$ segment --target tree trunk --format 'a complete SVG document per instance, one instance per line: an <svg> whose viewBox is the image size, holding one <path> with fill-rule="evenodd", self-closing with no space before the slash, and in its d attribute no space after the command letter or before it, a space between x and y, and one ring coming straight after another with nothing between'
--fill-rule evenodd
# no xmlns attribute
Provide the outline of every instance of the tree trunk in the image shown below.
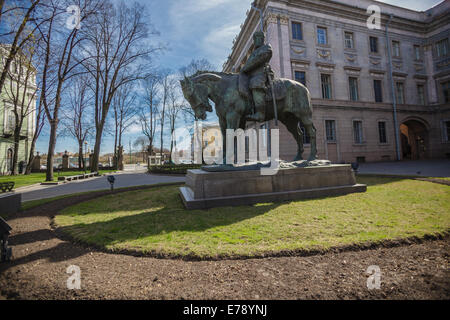
<svg viewBox="0 0 450 320"><path fill-rule="evenodd" d="M116 124L115 128L114 143L114 156L116 163L116 171L118 168L118 160L119 156L118 151L118 130L117 121L114 123Z"/></svg>
<svg viewBox="0 0 450 320"><path fill-rule="evenodd" d="M92 158L92 162L90 165L91 172L95 172L98 171L99 157L101 142L102 135L103 129L103 123L100 123L100 124L97 129L95 142L94 151Z"/></svg>
<svg viewBox="0 0 450 320"><path fill-rule="evenodd" d="M53 120L51 121L50 122L50 128L51 128L50 132L49 145L47 157L46 182L52 182L54 179L54 172L53 167L54 155L56 143L56 141L57 121Z"/></svg>
<svg viewBox="0 0 450 320"><path fill-rule="evenodd" d="M25 174L27 175L31 174L34 160L34 152L37 139L36 135L34 135L31 144L29 154L29 158L26 169Z"/></svg>
<svg viewBox="0 0 450 320"><path fill-rule="evenodd" d="M20 127L18 130L16 127L14 134L14 149L12 161L12 166L11 171L12 175L17 175L18 173L18 165L17 167L19 149L20 137Z"/></svg>
<svg viewBox="0 0 450 320"><path fill-rule="evenodd" d="M171 141L170 152L169 157L171 165L172 163L172 155L174 143L173 137L174 129L172 129L171 132L171 138L172 136Z"/></svg>
<svg viewBox="0 0 450 320"><path fill-rule="evenodd" d="M30 148L30 153L28 161L25 172L25 175L27 175L31 174L32 170L32 165L34 161L35 157L34 156L34 151L35 147L33 143Z"/></svg>
<svg viewBox="0 0 450 320"><path fill-rule="evenodd" d="M86 170L86 168L83 153L83 143L81 140L79 143L79 150L78 163L78 167L81 171L81 169Z"/></svg>
<svg viewBox="0 0 450 320"><path fill-rule="evenodd" d="M161 123L161 131L160 140L161 148L160 146L161 150L160 148L161 163L163 160L163 133L164 123L163 125L164 119L164 115L163 115Z"/></svg>

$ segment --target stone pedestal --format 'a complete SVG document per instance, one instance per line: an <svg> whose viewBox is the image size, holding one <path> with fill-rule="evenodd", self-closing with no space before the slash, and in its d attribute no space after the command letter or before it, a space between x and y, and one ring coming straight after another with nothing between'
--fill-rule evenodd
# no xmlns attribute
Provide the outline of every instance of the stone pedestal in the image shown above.
<svg viewBox="0 0 450 320"><path fill-rule="evenodd" d="M62 157L62 169L69 169L69 154L68 156L67 151L65 151L64 155Z"/></svg>
<svg viewBox="0 0 450 320"><path fill-rule="evenodd" d="M234 206L270 202L275 202L343 195L358 192L364 192L368 189L366 185L356 184L356 178L350 165L330 165L314 167L280 169L276 175L269 176L261 175L261 170L217 172L208 172L201 170L189 170L186 177L186 185L180 188L181 197L187 209L201 209L224 206Z"/></svg>
<svg viewBox="0 0 450 320"><path fill-rule="evenodd" d="M39 153L33 158L32 167L32 171L35 172L39 172L40 170L40 166L41 158L39 154Z"/></svg>

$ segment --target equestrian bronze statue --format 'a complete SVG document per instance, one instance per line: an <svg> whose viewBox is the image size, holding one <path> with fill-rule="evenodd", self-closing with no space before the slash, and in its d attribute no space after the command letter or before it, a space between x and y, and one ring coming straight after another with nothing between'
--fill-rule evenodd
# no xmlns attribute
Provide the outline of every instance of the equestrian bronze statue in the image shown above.
<svg viewBox="0 0 450 320"><path fill-rule="evenodd" d="M212 112L212 107L209 102L209 98L215 103L215 107L223 137L226 137L226 129L236 130L240 128L245 130L246 121L266 122L278 118L293 136L297 143L298 151L294 161L302 160L304 151L302 125L310 138L311 146L311 152L308 158L309 161L315 160L317 155L316 142L316 131L312 119L313 110L309 90L301 83L287 79L273 79L273 73L269 65L269 61L272 57L272 49L270 45L264 45L264 33L256 32L254 36L254 50L239 74L218 72L200 72L181 81L182 90L185 97L190 104L197 119L206 120L206 112ZM223 154L226 154L226 143L224 138L223 147Z"/></svg>

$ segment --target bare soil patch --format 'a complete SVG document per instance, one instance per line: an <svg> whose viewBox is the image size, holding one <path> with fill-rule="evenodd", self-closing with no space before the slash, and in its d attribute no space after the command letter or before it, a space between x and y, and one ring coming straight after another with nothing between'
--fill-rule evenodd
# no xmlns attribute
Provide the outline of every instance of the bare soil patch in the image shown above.
<svg viewBox="0 0 450 320"><path fill-rule="evenodd" d="M0 264L0 295L9 299L450 299L450 271L449 266L450 240L448 236L441 239L406 243L391 248L379 247L366 250L324 253L312 256L272 257L260 259L208 261L188 261L139 257L101 252L60 239L50 227L51 217L65 207L110 193L106 192L63 199L37 207L10 217L9 222L14 228L10 243L13 247L14 259L11 263ZM81 290L67 290L66 283L69 276L65 271L70 264L81 267ZM372 265L378 265L382 273L380 290L368 290L366 269Z"/></svg>

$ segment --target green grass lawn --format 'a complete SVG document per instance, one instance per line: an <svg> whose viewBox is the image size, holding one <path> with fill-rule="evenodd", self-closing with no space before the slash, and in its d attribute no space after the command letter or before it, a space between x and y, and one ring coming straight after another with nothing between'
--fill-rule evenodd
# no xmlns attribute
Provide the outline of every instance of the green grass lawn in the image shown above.
<svg viewBox="0 0 450 320"><path fill-rule="evenodd" d="M233 256L243 255L250 256L287 250L327 249L335 246L402 238L447 232L450 228L450 187L428 182L391 178L359 177L357 182L368 184L368 192L336 197L292 202L259 204L253 206L231 207L189 211L184 209L176 186L129 192L123 194L103 197L67 208L55 218L56 223L76 239L112 250L122 249L176 255L194 255L198 257Z"/></svg>
<svg viewBox="0 0 450 320"><path fill-rule="evenodd" d="M29 175L4 176L0 176L0 182L13 181L15 182L15 188L17 188L34 184L45 182L46 178L46 173L33 173ZM79 175L84 173L84 171L70 171L57 173L55 170L54 176L55 182L58 178L58 176L68 176ZM110 170L100 170L99 173L102 174L107 173L112 171Z"/></svg>

